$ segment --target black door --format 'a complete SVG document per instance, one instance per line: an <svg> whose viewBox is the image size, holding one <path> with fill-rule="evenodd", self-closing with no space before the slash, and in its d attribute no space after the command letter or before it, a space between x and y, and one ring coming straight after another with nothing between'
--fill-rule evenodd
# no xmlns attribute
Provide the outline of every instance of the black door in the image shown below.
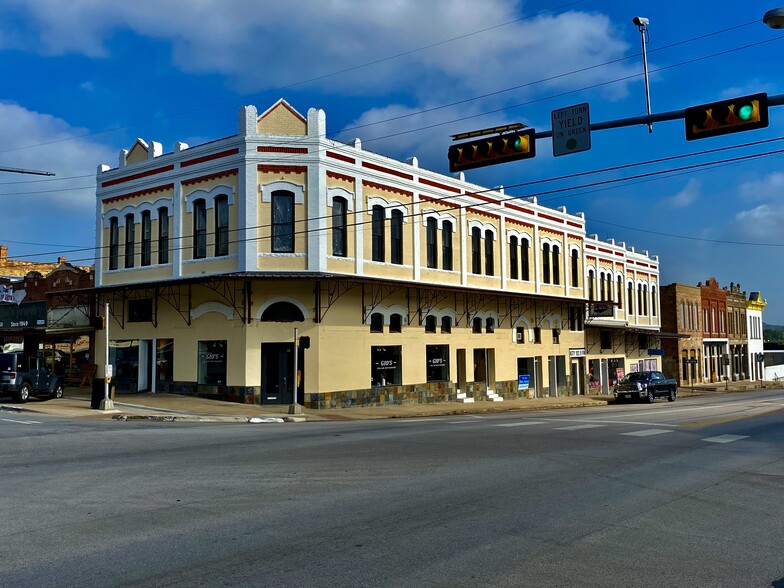
<svg viewBox="0 0 784 588"><path fill-rule="evenodd" d="M293 343L264 343L262 347L262 376L261 380L262 404L291 404L293 388Z"/></svg>

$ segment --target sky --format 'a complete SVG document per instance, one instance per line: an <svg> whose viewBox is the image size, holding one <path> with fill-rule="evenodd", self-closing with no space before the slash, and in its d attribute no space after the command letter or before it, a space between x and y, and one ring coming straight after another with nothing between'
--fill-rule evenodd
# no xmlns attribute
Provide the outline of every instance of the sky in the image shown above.
<svg viewBox="0 0 784 588"><path fill-rule="evenodd" d="M421 167L448 174L447 152L452 134L520 122L541 131L550 130L552 110L588 102L593 123L646 115L641 33L631 20L637 15L649 18L647 46L652 113L660 113L753 93L784 94L784 32L763 25L762 14L781 5L753 0L738 2L595 0L388 0L381 2L354 0L216 0L107 2L103 0L0 0L0 167L53 171L54 177L0 172L0 242L9 246L9 257L51 262L61 255L78 264L92 264L95 239L95 175L100 164L116 167L121 149L129 149L137 138L160 142L168 153L178 140L193 145L236 134L238 108L253 103L262 112L282 97L302 114L315 107L326 111L328 136L342 141L362 140L363 148L401 160L416 156ZM784 153L784 108L771 108L769 128L686 142L683 120L636 126L591 132L591 150L554 158L550 139L538 139L536 158L466 172L467 180L489 187L504 186L507 196L537 197L540 204L586 214L588 234L623 242L660 259L661 284L697 284L715 276L720 285L739 284L744 292L760 291L768 304L762 319L769 324L784 324Z"/></svg>

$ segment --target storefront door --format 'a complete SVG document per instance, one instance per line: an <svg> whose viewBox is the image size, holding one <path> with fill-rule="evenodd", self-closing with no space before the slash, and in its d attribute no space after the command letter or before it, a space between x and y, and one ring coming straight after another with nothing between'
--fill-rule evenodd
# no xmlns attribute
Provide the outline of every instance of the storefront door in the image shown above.
<svg viewBox="0 0 784 588"><path fill-rule="evenodd" d="M262 404L291 404L293 391L293 343L263 343L261 349L262 354L261 371L261 386Z"/></svg>

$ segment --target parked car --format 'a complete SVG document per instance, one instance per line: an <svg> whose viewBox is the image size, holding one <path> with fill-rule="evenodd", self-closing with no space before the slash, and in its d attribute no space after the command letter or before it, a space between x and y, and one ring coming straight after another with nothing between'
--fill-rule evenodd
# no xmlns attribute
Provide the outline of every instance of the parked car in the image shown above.
<svg viewBox="0 0 784 588"><path fill-rule="evenodd" d="M24 403L32 396L48 396L52 398L63 398L63 385L59 377L46 368L46 361L44 357L36 356L26 356L20 353L0 353L0 394L4 393L12 396L16 402Z"/></svg>
<svg viewBox="0 0 784 588"><path fill-rule="evenodd" d="M643 399L652 404L657 397L665 397L671 402L675 400L677 395L677 380L666 378L660 371L639 371L629 373L614 387L614 395L617 400Z"/></svg>

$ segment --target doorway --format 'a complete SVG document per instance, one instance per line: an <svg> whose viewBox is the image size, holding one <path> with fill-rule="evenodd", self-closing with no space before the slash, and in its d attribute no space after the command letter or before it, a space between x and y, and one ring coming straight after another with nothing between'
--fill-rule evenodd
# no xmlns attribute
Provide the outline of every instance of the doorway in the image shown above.
<svg viewBox="0 0 784 588"><path fill-rule="evenodd" d="M294 343L263 343L261 347L261 392L262 404L290 404L294 403L293 394L294 387L293 380L293 363ZM298 374L297 403L301 404L303 400L304 378L304 349L299 349L297 367Z"/></svg>

